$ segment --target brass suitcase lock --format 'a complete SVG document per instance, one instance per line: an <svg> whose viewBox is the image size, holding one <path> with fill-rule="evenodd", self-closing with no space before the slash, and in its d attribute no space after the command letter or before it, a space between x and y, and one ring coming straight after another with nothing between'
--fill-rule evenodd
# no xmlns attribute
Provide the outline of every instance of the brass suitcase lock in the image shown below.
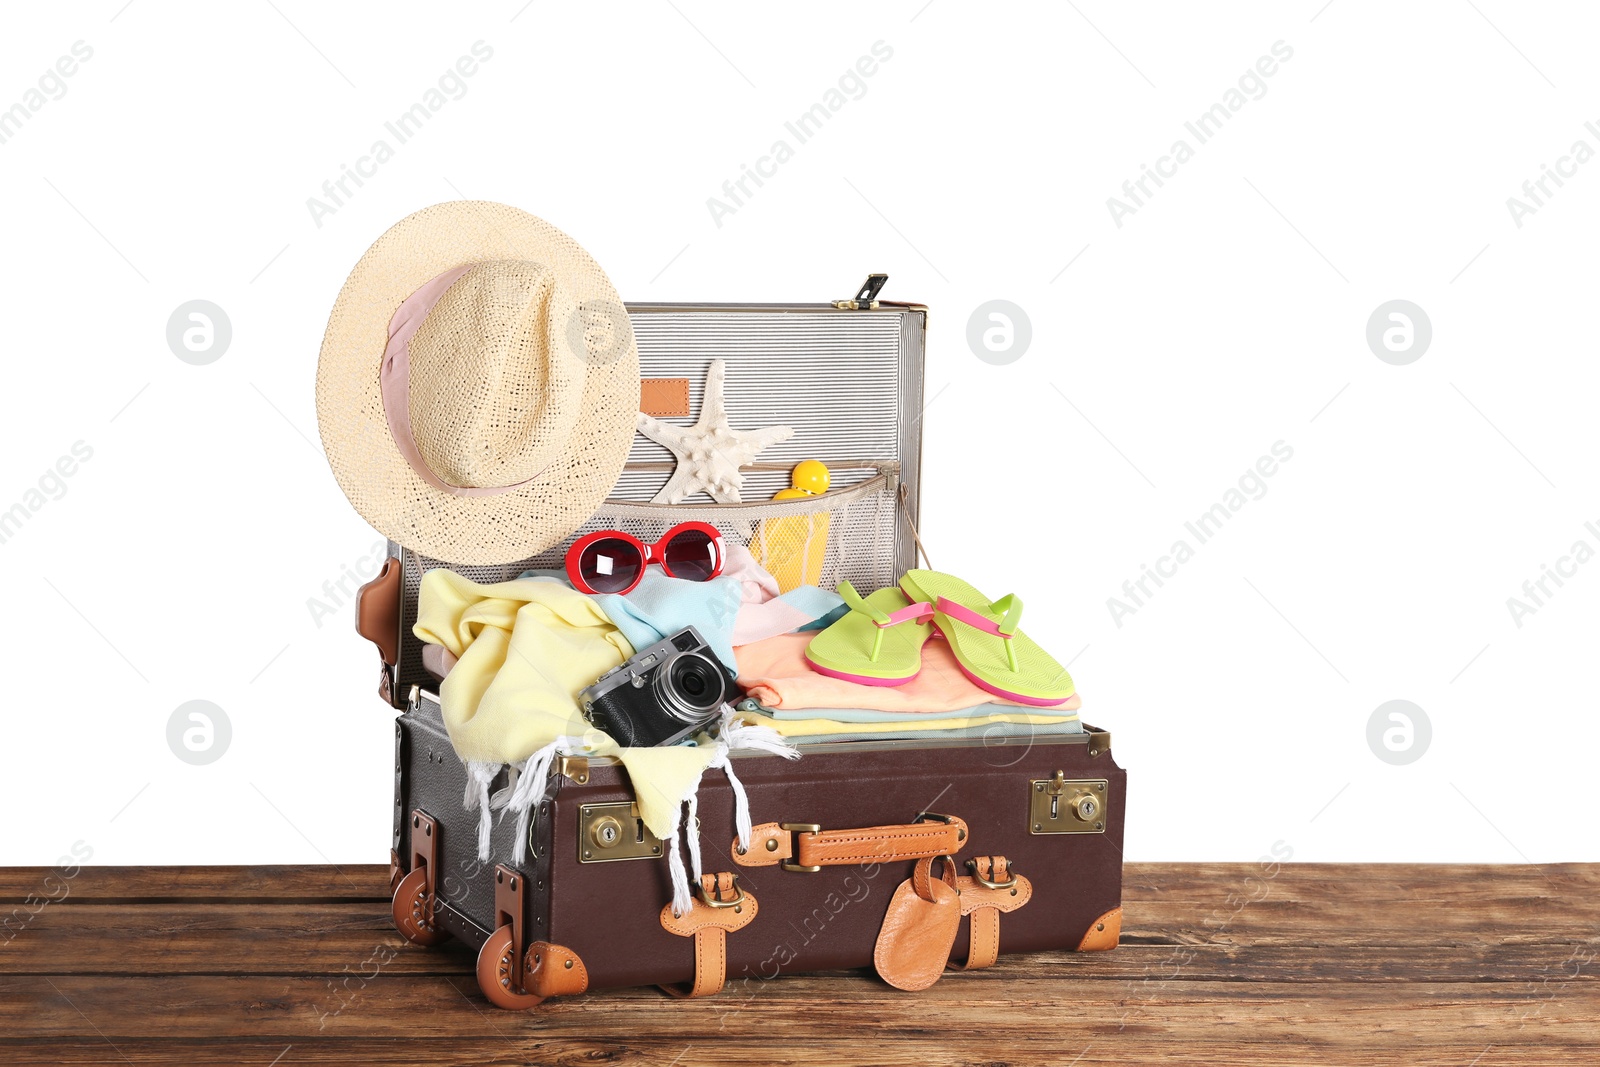
<svg viewBox="0 0 1600 1067"><path fill-rule="evenodd" d="M621 842L622 832L622 825L614 816L606 815L595 820L590 827L590 836L595 846L603 849L615 847Z"/></svg>
<svg viewBox="0 0 1600 1067"><path fill-rule="evenodd" d="M1106 779L1067 780L1063 771L1058 770L1052 778L1030 781L1029 823L1031 835L1105 833L1108 783Z"/></svg>
<svg viewBox="0 0 1600 1067"><path fill-rule="evenodd" d="M589 863L622 860L660 858L664 852L661 841L646 828L635 804L631 802L582 804L579 813L579 863Z"/></svg>

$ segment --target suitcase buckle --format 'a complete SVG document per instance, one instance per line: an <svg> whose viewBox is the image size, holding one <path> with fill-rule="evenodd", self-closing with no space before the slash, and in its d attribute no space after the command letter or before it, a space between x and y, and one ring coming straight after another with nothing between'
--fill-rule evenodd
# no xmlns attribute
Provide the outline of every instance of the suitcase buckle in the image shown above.
<svg viewBox="0 0 1600 1067"><path fill-rule="evenodd" d="M1017 884L1017 878L1014 870L1008 868L1009 878L1003 882L995 882L986 877L981 873L976 859L968 859L965 865L972 873L973 880L979 885L991 889L1011 889Z"/></svg>
<svg viewBox="0 0 1600 1067"><path fill-rule="evenodd" d="M731 899L725 901L710 895L707 891L703 882L696 886L698 894L707 906L718 909L735 908L745 900L746 895L741 885L737 874L732 874L735 896Z"/></svg>
<svg viewBox="0 0 1600 1067"><path fill-rule="evenodd" d="M805 823L781 823L780 829L793 833L819 833L823 830L819 824ZM789 861L783 861L780 865L783 870L804 873L816 873L821 871L821 866L803 865ZM799 856L798 842L793 842L791 848L791 856Z"/></svg>

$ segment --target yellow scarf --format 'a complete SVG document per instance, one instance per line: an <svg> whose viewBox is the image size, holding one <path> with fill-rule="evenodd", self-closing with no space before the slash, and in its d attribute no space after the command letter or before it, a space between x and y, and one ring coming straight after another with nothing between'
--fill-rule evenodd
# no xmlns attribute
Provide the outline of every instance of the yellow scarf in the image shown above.
<svg viewBox="0 0 1600 1067"><path fill-rule="evenodd" d="M714 746L623 749L582 719L577 696L603 673L632 657L634 649L591 598L555 581L526 578L484 586L443 568L423 575L414 632L423 641L441 645L457 658L440 689L444 724L459 758L469 762L515 765L561 737L582 737L589 755L618 755L626 766L645 825L658 836L668 837L676 824L679 806L714 754Z"/></svg>

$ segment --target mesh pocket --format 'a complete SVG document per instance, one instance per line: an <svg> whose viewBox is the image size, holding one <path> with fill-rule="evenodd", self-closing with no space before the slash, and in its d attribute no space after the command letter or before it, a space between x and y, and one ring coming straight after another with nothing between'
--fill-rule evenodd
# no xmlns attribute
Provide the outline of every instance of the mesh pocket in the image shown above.
<svg viewBox="0 0 1600 1067"><path fill-rule="evenodd" d="M717 527L726 539L748 547L758 562L776 577L784 591L800 584L814 584L830 590L844 579L866 590L895 583L895 499L889 475L881 474L853 486L816 497L735 504L661 504L612 501L605 503L573 539L593 530L618 529L648 544L657 542L674 524L697 519ZM562 568L568 542L521 564L520 568Z"/></svg>

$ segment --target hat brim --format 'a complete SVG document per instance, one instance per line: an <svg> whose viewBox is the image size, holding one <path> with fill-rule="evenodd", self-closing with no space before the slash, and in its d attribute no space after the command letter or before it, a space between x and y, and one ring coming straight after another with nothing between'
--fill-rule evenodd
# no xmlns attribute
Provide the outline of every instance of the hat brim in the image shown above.
<svg viewBox="0 0 1600 1067"><path fill-rule="evenodd" d="M614 486L632 446L639 398L639 361L632 334L586 368L580 411L566 450L527 487L482 497L457 496L429 485L409 465L392 439L381 396L379 374L391 319L400 304L427 281L458 265L517 258L542 263L554 270L577 301L589 306L623 306L605 272L571 237L531 214L494 202L458 201L434 205L406 217L378 238L353 269L333 306L320 354L317 376L317 417L323 445L335 477L356 511L390 540L438 560L462 564L502 564L526 559L560 542L589 519Z"/></svg>

